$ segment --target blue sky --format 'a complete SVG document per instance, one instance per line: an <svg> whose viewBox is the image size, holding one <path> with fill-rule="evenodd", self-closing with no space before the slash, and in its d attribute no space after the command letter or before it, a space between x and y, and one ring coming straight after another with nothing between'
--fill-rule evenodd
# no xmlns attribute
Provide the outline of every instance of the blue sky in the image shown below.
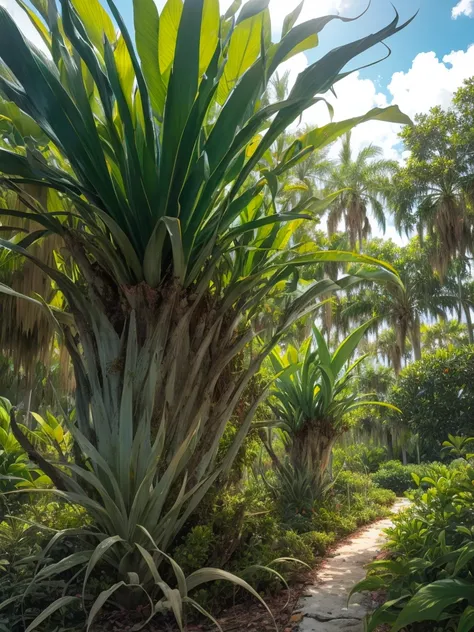
<svg viewBox="0 0 474 632"><path fill-rule="evenodd" d="M390 58L381 63L362 72L361 76L377 81L379 85L384 91L394 72L409 70L414 59L419 53L433 51L441 58L452 51L466 50L469 45L474 43L474 1L470 5L466 3L466 7L472 6L472 18L464 14L453 20L452 11L457 4L454 0L392 0L403 21L419 11L413 22L402 31L390 39L388 43L392 50ZM321 36L321 44L314 58L322 52L334 46L370 33L387 24L395 13L389 0L373 0L368 12L356 22L349 24L334 23L328 26ZM355 15L366 6L366 1L354 0L348 8L340 10L343 15ZM376 50L372 50L365 59L372 60L377 58ZM385 51L380 47L378 51L383 55Z"/></svg>

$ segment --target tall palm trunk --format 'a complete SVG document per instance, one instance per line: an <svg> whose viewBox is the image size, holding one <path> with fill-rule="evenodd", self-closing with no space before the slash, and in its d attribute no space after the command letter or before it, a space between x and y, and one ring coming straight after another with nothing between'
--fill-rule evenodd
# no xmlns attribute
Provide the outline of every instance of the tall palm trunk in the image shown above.
<svg viewBox="0 0 474 632"><path fill-rule="evenodd" d="M415 317L414 322L410 330L410 339L412 344L414 356L415 361L421 360L422 355L421 350L421 324L419 315L417 314Z"/></svg>
<svg viewBox="0 0 474 632"><path fill-rule="evenodd" d="M464 302L463 307L465 315L468 334L469 342L469 344L474 344L474 335L472 318L470 308L470 306Z"/></svg>

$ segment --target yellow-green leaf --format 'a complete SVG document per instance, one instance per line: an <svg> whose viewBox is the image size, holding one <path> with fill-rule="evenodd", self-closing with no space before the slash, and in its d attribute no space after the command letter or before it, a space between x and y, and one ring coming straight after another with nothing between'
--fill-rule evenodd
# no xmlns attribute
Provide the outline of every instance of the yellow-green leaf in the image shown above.
<svg viewBox="0 0 474 632"><path fill-rule="evenodd" d="M115 43L116 37L115 28L111 19L106 11L102 6L98 0L71 0L73 5L85 27L89 37L96 48L103 53L104 47L104 34L111 43Z"/></svg>
<svg viewBox="0 0 474 632"><path fill-rule="evenodd" d="M249 19L243 20L235 29L230 41L228 53L228 59L223 76L219 84L218 91L218 100L220 104L223 104L239 79L258 58L261 50L261 40L262 28L264 24L264 11Z"/></svg>
<svg viewBox="0 0 474 632"><path fill-rule="evenodd" d="M380 120L378 121L406 124L411 124L410 118L401 112L398 106L390 106L386 108L375 108L371 110L364 115L329 124L315 129L303 135L300 139L304 147L312 146L316 149L326 146L334 141L357 125L370 120Z"/></svg>
<svg viewBox="0 0 474 632"><path fill-rule="evenodd" d="M287 355L289 365L290 364L296 364L298 361L298 354L296 348L293 346L291 344L288 348Z"/></svg>
<svg viewBox="0 0 474 632"><path fill-rule="evenodd" d="M260 135L256 135L247 146L246 149L246 158L250 158L255 152L259 145L262 138L262 136Z"/></svg>
<svg viewBox="0 0 474 632"><path fill-rule="evenodd" d="M161 74L165 84L168 83L171 68L174 58L175 51L179 26L183 9L183 5L182 0L168 0L162 11L160 18L160 30L158 50L159 50L159 66Z"/></svg>
<svg viewBox="0 0 474 632"><path fill-rule="evenodd" d="M205 72L209 65L214 54L218 41L220 21L219 0L204 0L202 24L201 29L200 54L200 64L199 71L201 76Z"/></svg>
<svg viewBox="0 0 474 632"><path fill-rule="evenodd" d="M132 110L132 93L135 77L132 61L124 39L122 35L120 35L114 54L115 61L117 68L120 83L129 107L130 111Z"/></svg>
<svg viewBox="0 0 474 632"><path fill-rule="evenodd" d="M58 443L61 443L63 441L64 437L64 433L62 428L59 424L53 431L54 437Z"/></svg>
<svg viewBox="0 0 474 632"><path fill-rule="evenodd" d="M284 59L286 61L298 54L307 50L317 47L319 42L318 34L313 34L301 42L296 46L288 53Z"/></svg>
<svg viewBox="0 0 474 632"><path fill-rule="evenodd" d="M160 22L157 8L154 0L134 0L134 15L135 37L138 54L140 58L142 70L148 87L152 107L157 114L161 117L163 113L166 94L166 88L162 79L160 71L158 54L159 42L159 30Z"/></svg>
<svg viewBox="0 0 474 632"><path fill-rule="evenodd" d="M46 45L49 50L51 47L51 37L48 30L43 22L33 10L22 0L16 0L18 5L23 9L28 16L33 26L37 31L40 36Z"/></svg>

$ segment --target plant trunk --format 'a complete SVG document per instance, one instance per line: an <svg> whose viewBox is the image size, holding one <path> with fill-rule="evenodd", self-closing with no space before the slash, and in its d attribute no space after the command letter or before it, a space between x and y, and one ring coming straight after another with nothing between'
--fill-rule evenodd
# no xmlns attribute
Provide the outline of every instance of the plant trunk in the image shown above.
<svg viewBox="0 0 474 632"><path fill-rule="evenodd" d="M412 344L414 356L414 360L417 361L421 360L422 355L421 350L421 325L419 316L417 315L413 324L410 331L410 339Z"/></svg>
<svg viewBox="0 0 474 632"><path fill-rule="evenodd" d="M402 452L402 459L403 465L407 465L408 461L407 456L407 452L405 446L402 446L401 450Z"/></svg>
<svg viewBox="0 0 474 632"><path fill-rule="evenodd" d="M290 458L292 463L295 468L305 467L306 471L322 474L327 470L329 465L333 447L338 437L338 433L333 428L331 422L317 420L305 424L302 430L294 436L290 450Z"/></svg>
<svg viewBox="0 0 474 632"><path fill-rule="evenodd" d="M265 430L260 430L259 435L260 439L268 454L272 462L273 467L277 470L281 469L282 465L278 457L274 451L271 442L270 438L265 435Z"/></svg>
<svg viewBox="0 0 474 632"><path fill-rule="evenodd" d="M386 435L387 451L389 460L391 460L394 458L393 437L391 432L389 428L386 431Z"/></svg>
<svg viewBox="0 0 474 632"><path fill-rule="evenodd" d="M469 305L465 304L464 305L464 311L466 319L467 328L468 332L469 344L474 344L474 335L472 318Z"/></svg>

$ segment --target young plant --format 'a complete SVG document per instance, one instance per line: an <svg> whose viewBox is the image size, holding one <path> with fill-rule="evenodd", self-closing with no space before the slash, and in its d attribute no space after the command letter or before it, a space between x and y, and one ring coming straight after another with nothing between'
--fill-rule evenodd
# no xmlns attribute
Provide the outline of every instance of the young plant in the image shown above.
<svg viewBox="0 0 474 632"><path fill-rule="evenodd" d="M291 344L284 355L278 348L270 355L277 377L272 395L271 406L276 418L270 425L283 431L289 459L294 469L304 468L308 472L313 472L321 475L326 471L334 444L341 435L348 430L346 415L351 411L363 406L383 406L394 409L391 405L383 402L373 401L370 395L357 393L350 388L350 383L355 375L355 369L367 356L361 356L351 364L350 360L372 322L370 321L352 332L332 354L320 331L315 326L312 338L307 339L299 352Z"/></svg>

